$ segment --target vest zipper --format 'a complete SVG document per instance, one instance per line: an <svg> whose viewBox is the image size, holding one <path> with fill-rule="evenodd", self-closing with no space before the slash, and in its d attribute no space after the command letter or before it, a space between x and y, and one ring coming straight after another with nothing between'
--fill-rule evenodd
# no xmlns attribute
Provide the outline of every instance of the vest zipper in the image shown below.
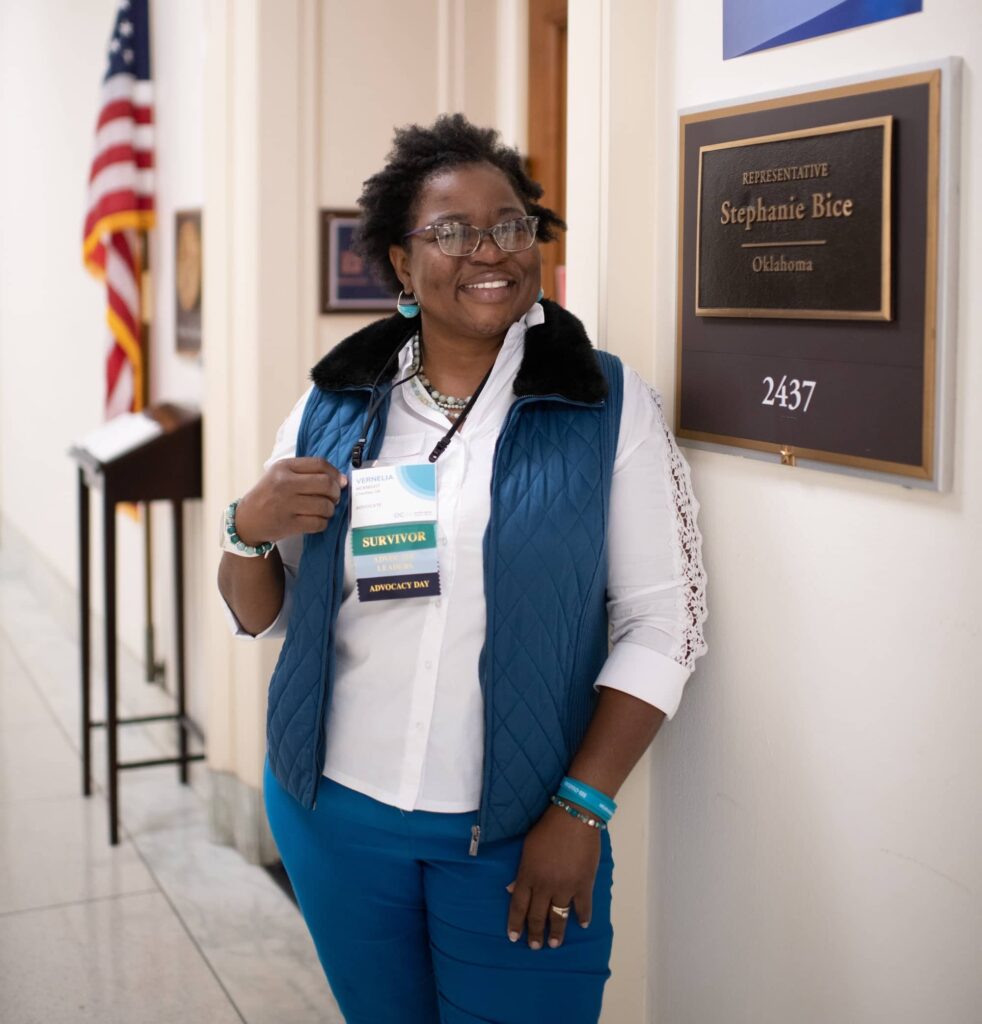
<svg viewBox="0 0 982 1024"><path fill-rule="evenodd" d="M469 856L477 856L480 839L480 832L481 830L479 825L474 825L471 830L471 840L469 850Z"/></svg>

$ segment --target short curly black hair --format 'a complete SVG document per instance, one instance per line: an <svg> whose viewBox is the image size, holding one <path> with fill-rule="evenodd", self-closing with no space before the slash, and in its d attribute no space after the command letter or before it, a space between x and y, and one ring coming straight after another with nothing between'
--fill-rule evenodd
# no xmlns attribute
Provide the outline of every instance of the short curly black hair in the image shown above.
<svg viewBox="0 0 982 1024"><path fill-rule="evenodd" d="M389 259L389 246L402 243L404 236L412 227L413 209L424 183L437 172L462 165L481 163L489 164L504 172L529 214L539 217L537 238L549 242L567 225L555 212L537 202L543 192L542 186L528 175L518 151L501 143L496 130L474 126L462 113L439 116L432 126L411 125L396 129L393 146L383 169L366 180L358 203L362 214L355 240L356 251L364 258L380 282L396 294L402 287Z"/></svg>

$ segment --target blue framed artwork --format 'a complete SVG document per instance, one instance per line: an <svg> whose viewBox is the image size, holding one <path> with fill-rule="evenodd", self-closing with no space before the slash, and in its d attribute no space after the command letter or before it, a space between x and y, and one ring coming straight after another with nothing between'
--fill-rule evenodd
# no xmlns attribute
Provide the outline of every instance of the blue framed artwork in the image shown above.
<svg viewBox="0 0 982 1024"><path fill-rule="evenodd" d="M371 272L353 246L355 232L359 221L358 210L321 209L321 296L320 313L394 311L395 297Z"/></svg>
<svg viewBox="0 0 982 1024"><path fill-rule="evenodd" d="M727 59L859 26L919 12L923 9L923 0L723 0L723 57Z"/></svg>

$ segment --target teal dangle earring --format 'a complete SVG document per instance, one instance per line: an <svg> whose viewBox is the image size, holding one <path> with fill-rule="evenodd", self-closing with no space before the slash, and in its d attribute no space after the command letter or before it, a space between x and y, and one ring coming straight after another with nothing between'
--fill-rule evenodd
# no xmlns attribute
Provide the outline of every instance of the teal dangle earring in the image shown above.
<svg viewBox="0 0 982 1024"><path fill-rule="evenodd" d="M408 319L411 319L419 315L420 309L419 304L414 292L411 296L405 296L405 292L401 290L397 299L397 310L399 314Z"/></svg>

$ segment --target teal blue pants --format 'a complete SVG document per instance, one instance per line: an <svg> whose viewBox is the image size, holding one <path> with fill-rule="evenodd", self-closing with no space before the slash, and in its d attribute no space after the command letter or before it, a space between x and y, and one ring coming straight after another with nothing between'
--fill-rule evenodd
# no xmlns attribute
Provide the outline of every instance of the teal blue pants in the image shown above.
<svg viewBox="0 0 982 1024"><path fill-rule="evenodd" d="M571 915L562 947L530 950L525 936L513 944L506 935L509 895L504 888L515 878L522 847L521 839L482 844L476 857L468 854L471 826L476 823L477 812L454 814L399 810L322 777L314 811L304 810L278 783L266 763L264 786L265 804L272 831L332 991L348 1024L526 1024L561 1021L565 1024L597 1024L612 942L610 903L613 865L608 835L602 832L602 854L594 890L592 923L583 930Z"/></svg>

